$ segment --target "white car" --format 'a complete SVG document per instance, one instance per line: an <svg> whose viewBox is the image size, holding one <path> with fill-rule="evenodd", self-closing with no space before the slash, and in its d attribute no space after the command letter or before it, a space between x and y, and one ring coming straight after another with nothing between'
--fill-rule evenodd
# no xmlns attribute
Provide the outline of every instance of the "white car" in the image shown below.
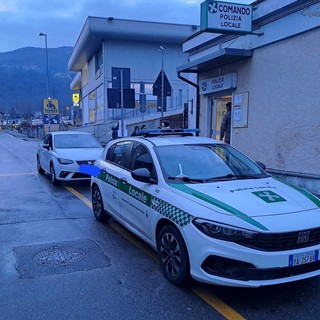
<svg viewBox="0 0 320 320"><path fill-rule="evenodd" d="M37 168L39 173L42 174L46 172L50 174L52 184L56 185L63 181L90 180L90 176L80 171L79 166L83 164L93 164L95 160L97 160L103 151L103 147L92 134L84 132L60 131L55 132L50 132L44 137L43 142L39 144L37 152Z"/></svg>
<svg viewBox="0 0 320 320"><path fill-rule="evenodd" d="M31 122L32 126L33 127L42 127L43 125L43 121L40 119L32 119L32 124Z"/></svg>
<svg viewBox="0 0 320 320"><path fill-rule="evenodd" d="M63 125L68 126L69 126L73 125L73 121L68 119L67 120L63 120Z"/></svg>
<svg viewBox="0 0 320 320"><path fill-rule="evenodd" d="M290 282L320 275L319 251L320 247L320 200L310 193L300 188L274 178L267 173L263 164L252 161L242 153L227 144L210 138L191 136L189 131L168 130L162 131L140 131L139 136L110 140L98 161L94 164L101 170L91 180L93 212L97 220L105 221L112 217L146 242L157 251L161 267L168 280L177 285L185 283L190 275L195 279L202 282L227 286L256 287Z"/></svg>

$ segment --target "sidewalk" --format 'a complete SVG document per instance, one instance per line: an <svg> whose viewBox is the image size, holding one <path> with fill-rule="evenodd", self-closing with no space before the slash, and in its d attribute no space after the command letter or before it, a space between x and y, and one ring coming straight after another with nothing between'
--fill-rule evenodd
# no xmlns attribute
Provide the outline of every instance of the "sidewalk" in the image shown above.
<svg viewBox="0 0 320 320"><path fill-rule="evenodd" d="M15 130L7 129L4 129L0 130L0 132L3 132L18 138L24 139L25 140L38 141L42 140L39 138L32 138L27 135L28 134L19 133L17 130L13 129Z"/></svg>

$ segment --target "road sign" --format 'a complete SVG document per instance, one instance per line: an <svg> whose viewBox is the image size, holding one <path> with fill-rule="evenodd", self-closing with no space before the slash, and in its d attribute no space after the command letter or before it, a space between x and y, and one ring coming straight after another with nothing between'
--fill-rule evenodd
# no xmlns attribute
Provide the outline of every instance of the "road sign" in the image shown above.
<svg viewBox="0 0 320 320"><path fill-rule="evenodd" d="M124 68L112 67L112 88L115 89L120 89L121 87L121 71L122 73L122 85L123 89L130 89L131 79L130 72L130 68Z"/></svg>
<svg viewBox="0 0 320 320"><path fill-rule="evenodd" d="M79 93L76 93L72 95L73 101L73 103L79 103L80 97Z"/></svg>
<svg viewBox="0 0 320 320"><path fill-rule="evenodd" d="M121 108L121 91L120 89L108 88L107 90L108 104L108 108ZM133 89L123 89L123 108L135 108L135 90Z"/></svg>
<svg viewBox="0 0 320 320"><path fill-rule="evenodd" d="M156 96L162 96L162 89L161 91L162 83L162 70L161 70L153 86L153 95ZM171 96L171 94L172 88L166 75L164 71L163 72L163 81L164 87L163 92L163 96Z"/></svg>
<svg viewBox="0 0 320 320"><path fill-rule="evenodd" d="M44 110L44 114L57 115L59 114L59 107L58 100L56 99L44 99L43 102Z"/></svg>

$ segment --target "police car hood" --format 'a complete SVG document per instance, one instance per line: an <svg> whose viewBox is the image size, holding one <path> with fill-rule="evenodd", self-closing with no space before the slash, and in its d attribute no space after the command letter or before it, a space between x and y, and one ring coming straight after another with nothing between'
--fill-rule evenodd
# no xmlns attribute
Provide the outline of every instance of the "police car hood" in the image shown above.
<svg viewBox="0 0 320 320"><path fill-rule="evenodd" d="M172 191L178 193L199 204L217 212L232 215L235 211L244 213L251 218L285 214L311 210L320 208L320 200L306 191L294 186L279 181L271 177L268 178L259 179L235 180L211 183L193 184L176 184L172 186Z"/></svg>

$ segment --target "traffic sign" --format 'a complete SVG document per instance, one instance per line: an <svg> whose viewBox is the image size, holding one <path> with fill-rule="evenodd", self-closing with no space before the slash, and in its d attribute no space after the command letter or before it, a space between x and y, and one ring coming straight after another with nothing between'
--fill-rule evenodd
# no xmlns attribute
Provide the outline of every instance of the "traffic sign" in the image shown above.
<svg viewBox="0 0 320 320"><path fill-rule="evenodd" d="M121 89L107 88L108 107L111 108L121 108ZM135 89L123 89L123 108L135 108Z"/></svg>
<svg viewBox="0 0 320 320"><path fill-rule="evenodd" d="M124 89L130 89L131 85L130 86L131 83L130 68L126 68L112 67L112 88L115 89L121 89L121 84L123 88ZM122 85L121 82L121 71L122 73Z"/></svg>
<svg viewBox="0 0 320 320"><path fill-rule="evenodd" d="M153 95L158 97L162 96L162 89L161 91L162 85L162 70L161 70L154 84L153 85ZM164 86L163 91L163 96L171 96L171 94L172 88L166 75L164 71L163 72L163 82Z"/></svg>
<svg viewBox="0 0 320 320"><path fill-rule="evenodd" d="M79 103L80 99L80 94L78 93L76 93L72 95L73 101L75 103Z"/></svg>
<svg viewBox="0 0 320 320"><path fill-rule="evenodd" d="M59 114L59 107L58 100L56 99L45 99L43 100L44 114L57 115Z"/></svg>

